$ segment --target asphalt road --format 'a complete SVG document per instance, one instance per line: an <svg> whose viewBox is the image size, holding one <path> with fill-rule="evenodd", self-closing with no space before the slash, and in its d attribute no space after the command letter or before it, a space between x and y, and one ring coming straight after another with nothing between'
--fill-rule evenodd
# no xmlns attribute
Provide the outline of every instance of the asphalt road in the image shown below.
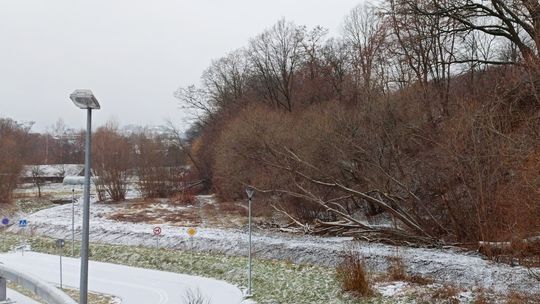
<svg viewBox="0 0 540 304"><path fill-rule="evenodd" d="M187 293L201 294L209 303L230 304L237 304L242 303L242 293L238 288L225 282L212 279L160 271L131 267L120 265L89 261L89 290L94 292L113 295L120 298L124 304L151 304L187 303ZM19 253L0 254L0 261L5 265L35 276L54 284L59 284L59 257L40 253L26 252L22 255ZM63 257L63 286L79 289L79 279L80 263L79 259L67 258Z"/></svg>

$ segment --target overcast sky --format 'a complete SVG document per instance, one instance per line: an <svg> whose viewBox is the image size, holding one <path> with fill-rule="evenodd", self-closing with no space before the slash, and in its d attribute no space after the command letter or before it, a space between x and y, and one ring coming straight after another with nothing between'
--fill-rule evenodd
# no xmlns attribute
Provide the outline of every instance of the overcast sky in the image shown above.
<svg viewBox="0 0 540 304"><path fill-rule="evenodd" d="M34 130L43 131L61 117L70 127L83 128L85 114L71 103L67 96L76 88L92 89L103 108L94 114L94 125L99 125L113 118L121 124L158 125L169 119L180 125L184 120L173 93L178 87L198 83L200 75L212 60L247 44L248 40L272 25L282 17L301 25L313 26L318 25L328 28L333 36L340 34L343 17L362 0L91 0L1 0L0 5L0 117L10 117L19 121L36 121Z"/></svg>

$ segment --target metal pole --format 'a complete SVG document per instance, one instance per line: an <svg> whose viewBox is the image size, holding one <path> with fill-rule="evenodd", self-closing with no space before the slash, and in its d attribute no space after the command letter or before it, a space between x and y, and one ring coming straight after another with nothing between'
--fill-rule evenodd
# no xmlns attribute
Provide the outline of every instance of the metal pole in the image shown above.
<svg viewBox="0 0 540 304"><path fill-rule="evenodd" d="M60 250L60 288L63 289L63 285L62 274L63 274L62 267L62 259L63 251L63 247L61 247Z"/></svg>
<svg viewBox="0 0 540 304"><path fill-rule="evenodd" d="M81 253L80 289L80 297L79 304L87 304L88 280L88 258L89 236L89 219L90 197L90 182L91 160L91 111L90 107L87 111L87 126L85 148L85 174L84 191L83 214L82 232Z"/></svg>
<svg viewBox="0 0 540 304"><path fill-rule="evenodd" d="M72 251L71 256L74 257L75 247L74 240L75 242L74 224L74 216L75 212L74 203L75 199L74 198L74 187L72 190Z"/></svg>
<svg viewBox="0 0 540 304"><path fill-rule="evenodd" d="M193 244L193 236L190 236L190 240L191 254L194 254L193 247L194 249ZM193 256L190 260L190 266L193 271L193 262L194 258Z"/></svg>
<svg viewBox="0 0 540 304"><path fill-rule="evenodd" d="M253 198L249 197L248 202L248 209L249 209L248 213L249 213L248 217L249 225L248 223L249 235L249 252L248 257L249 261L248 280L248 295L251 296L252 294L252 249L251 220L251 216L252 214L251 209L252 203L252 199Z"/></svg>

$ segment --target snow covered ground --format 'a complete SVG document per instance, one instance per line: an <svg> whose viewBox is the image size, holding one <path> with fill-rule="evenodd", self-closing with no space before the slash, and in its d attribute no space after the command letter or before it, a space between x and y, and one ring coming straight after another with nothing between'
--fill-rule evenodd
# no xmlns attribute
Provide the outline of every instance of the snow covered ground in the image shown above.
<svg viewBox="0 0 540 304"><path fill-rule="evenodd" d="M30 298L26 296L21 294L16 291L9 289L7 289L7 298L15 304L39 304L41 303L37 302Z"/></svg>
<svg viewBox="0 0 540 304"><path fill-rule="evenodd" d="M527 270L522 267L513 267L482 259L480 255L471 252L459 251L455 249L434 249L395 247L382 244L360 243L353 248L364 256L368 265L375 271L386 271L389 258L397 256L401 257L409 274L414 274L433 279L438 282L444 282L470 288L476 286L500 292L511 290L540 293L540 284L528 275ZM324 238L258 231L254 233L253 240L255 256L262 258L288 260L298 263L310 263L331 266L336 264L345 250L349 250L353 243L351 238ZM159 225L162 231L159 241L160 247L221 253L232 255L247 255L247 234L244 226L239 229L199 228L192 240L187 234L188 227L179 227L171 225ZM151 232L156 225L141 223L120 222L108 219L107 215L115 211L116 206L99 203L92 203L90 241L111 244L156 246L156 239ZM30 226L25 232L65 239L71 239L71 205L67 204L39 211L27 216ZM76 238L80 238L81 222L81 208L77 205L75 218ZM18 227L11 226L10 231L19 231Z"/></svg>
<svg viewBox="0 0 540 304"><path fill-rule="evenodd" d="M121 303L130 304L169 304L187 303L187 293L199 294L205 299L213 303L232 304L242 303L242 293L238 288L225 282L212 279L160 271L125 266L91 261L89 265L89 290L98 293L113 295L121 299ZM59 286L59 256L30 252L25 252L24 256L19 253L0 254L0 261L10 267L38 277ZM80 260L71 258L63 258L63 285L72 288L78 288Z"/></svg>

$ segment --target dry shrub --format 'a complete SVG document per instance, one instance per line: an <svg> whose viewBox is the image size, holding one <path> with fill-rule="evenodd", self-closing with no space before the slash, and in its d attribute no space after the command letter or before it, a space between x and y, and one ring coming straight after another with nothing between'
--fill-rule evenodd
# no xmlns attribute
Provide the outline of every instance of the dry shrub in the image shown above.
<svg viewBox="0 0 540 304"><path fill-rule="evenodd" d="M389 266L388 269L388 276L390 280L399 281L404 281L408 280L409 276L406 274L405 267L402 257L398 256L388 257Z"/></svg>
<svg viewBox="0 0 540 304"><path fill-rule="evenodd" d="M433 283L434 282L432 279L423 277L419 275L412 275L407 278L407 279L409 282L414 283L420 285L428 285Z"/></svg>
<svg viewBox="0 0 540 304"><path fill-rule="evenodd" d="M179 191L172 195L171 200L170 198L171 203L179 205L194 205L198 202L196 197L196 193L195 190L189 189L184 189L186 190Z"/></svg>
<svg viewBox="0 0 540 304"><path fill-rule="evenodd" d="M252 215L255 217L259 217L270 218L274 215L275 211L271 204L273 203L270 200L266 199L257 199L257 201L252 204ZM247 202L245 206L247 207Z"/></svg>
<svg viewBox="0 0 540 304"><path fill-rule="evenodd" d="M236 200L245 199L244 189L246 184L254 185L261 189L281 189L286 190L295 188L294 181L291 175L264 163L263 158L279 162L283 160L280 156L276 155L274 149L280 149L286 146L302 152L310 162L323 165L326 173L338 175L340 171L338 164L339 160L331 157L337 153L332 138L337 137L333 133L337 125L330 122L333 118L327 112L332 110L325 107L297 115L270 109L264 106L257 106L253 105L240 112L237 117L227 125L220 139L215 145L214 180L213 184L218 196L224 200ZM302 199L285 196L278 197L258 192L257 201L279 201L287 211L304 222L309 222L315 219L332 220L326 211L317 205ZM312 145L305 145L308 139L313 140Z"/></svg>
<svg viewBox="0 0 540 304"><path fill-rule="evenodd" d="M459 291L456 287L448 285L445 285L435 290L432 295L432 299L437 300L443 300L447 302L448 303L456 303L456 304L460 303L458 299L455 297L458 295Z"/></svg>
<svg viewBox="0 0 540 304"><path fill-rule="evenodd" d="M236 204L238 203L232 202L224 202L219 204L218 209L219 207L219 213L224 214L231 215L235 215L246 216L247 218L247 202L245 205L246 207Z"/></svg>
<svg viewBox="0 0 540 304"><path fill-rule="evenodd" d="M488 299L483 291L479 293L478 293L475 298L473 304L487 304L491 303L489 299Z"/></svg>
<svg viewBox="0 0 540 304"><path fill-rule="evenodd" d="M538 236L525 239L514 238L510 241L502 242L481 242L477 250L488 258L497 262L513 265L520 265L528 267L532 270L533 267L540 267L540 238Z"/></svg>
<svg viewBox="0 0 540 304"><path fill-rule="evenodd" d="M339 191L311 184L292 174L297 167L306 175L327 181L336 180L357 190L367 192L377 189L394 197L404 198L396 203L411 215L428 234L446 241L469 243L480 241L503 241L530 237L540 232L540 207L537 203L539 185L540 129L538 122L538 107L531 101L531 88L522 88L523 81L519 68L487 71L471 84L461 86L466 79L456 80L447 115L436 118L437 110L428 108L417 94L400 91L385 98L375 99L369 104L345 105L329 101L307 107L292 113L281 111L262 105L251 104L228 118L212 148L213 184L219 196L227 200L243 199L246 183L262 189L283 191L264 196L283 203L289 213L302 221L312 222L332 220L324 210L319 210L303 198L292 198L282 193L289 191L303 192L297 186L323 200L343 196ZM351 214L354 218L366 219L362 200L357 200ZM287 159L284 147L310 166ZM340 210L348 208L340 204Z"/></svg>
<svg viewBox="0 0 540 304"><path fill-rule="evenodd" d="M351 250L345 254L344 254L342 262L336 267L336 273L337 279L341 282L343 290L354 294L361 297L367 297L373 295L373 292L370 280L363 257L358 253Z"/></svg>
<svg viewBox="0 0 540 304"><path fill-rule="evenodd" d="M540 294L526 294L513 291L512 291L507 295L506 299L506 303L509 304L534 304L538 303L538 299L540 299Z"/></svg>
<svg viewBox="0 0 540 304"><path fill-rule="evenodd" d="M404 281L421 285L427 285L433 283L433 279L425 278L419 275L411 275L407 274L405 265L401 256L396 255L388 258L389 265L388 268L387 279L394 281Z"/></svg>

